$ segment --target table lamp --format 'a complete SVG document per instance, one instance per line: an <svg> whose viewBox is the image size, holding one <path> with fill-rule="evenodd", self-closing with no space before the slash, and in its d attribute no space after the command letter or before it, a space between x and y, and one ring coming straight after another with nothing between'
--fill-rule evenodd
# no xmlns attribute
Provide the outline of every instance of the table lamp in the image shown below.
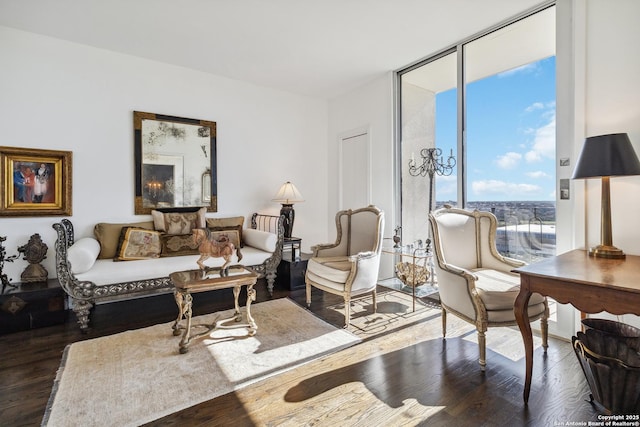
<svg viewBox="0 0 640 427"><path fill-rule="evenodd" d="M282 204L280 215L284 215L284 237L289 238L292 236L292 231L295 215L293 207L293 203L303 202L304 200L301 194L295 186L295 185L288 181L282 185L272 201L279 202Z"/></svg>
<svg viewBox="0 0 640 427"><path fill-rule="evenodd" d="M613 245L612 240L611 210L610 203L610 177L636 175L640 175L640 162L626 133L617 133L590 137L586 138L585 142L577 162L572 179L601 178L601 244L590 249L588 255L605 258L625 258L624 252Z"/></svg>

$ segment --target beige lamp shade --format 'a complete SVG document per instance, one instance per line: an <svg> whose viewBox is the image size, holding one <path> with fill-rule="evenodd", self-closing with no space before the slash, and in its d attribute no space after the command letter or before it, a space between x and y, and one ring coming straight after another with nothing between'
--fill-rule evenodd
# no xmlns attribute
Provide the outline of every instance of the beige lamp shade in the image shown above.
<svg viewBox="0 0 640 427"><path fill-rule="evenodd" d="M303 197L297 188L289 180L282 185L277 193L272 200L283 204L291 204L305 201Z"/></svg>

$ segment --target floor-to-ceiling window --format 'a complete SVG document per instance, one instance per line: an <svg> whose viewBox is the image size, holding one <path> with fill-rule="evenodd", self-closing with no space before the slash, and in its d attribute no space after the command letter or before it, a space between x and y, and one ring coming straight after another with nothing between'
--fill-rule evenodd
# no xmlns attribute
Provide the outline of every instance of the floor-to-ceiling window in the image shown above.
<svg viewBox="0 0 640 427"><path fill-rule="evenodd" d="M555 5L549 4L525 16L519 17L460 43L432 57L398 72L399 102L399 170L401 174L401 203L402 239L405 244L424 239L429 235L427 215L430 210L446 204L466 208L492 211L499 221L497 241L498 250L508 256L532 262L555 254L556 183L555 106L556 93L555 28ZM436 165L427 173L420 167L430 162Z"/></svg>
<svg viewBox="0 0 640 427"><path fill-rule="evenodd" d="M406 243L428 236L427 212L446 203L463 207L492 211L499 220L498 248L503 254L531 262L555 254L555 7L551 6L461 43L442 53L399 72L401 132L400 144L402 180L402 236ZM425 162L425 153L435 165L428 174L420 168Z"/></svg>

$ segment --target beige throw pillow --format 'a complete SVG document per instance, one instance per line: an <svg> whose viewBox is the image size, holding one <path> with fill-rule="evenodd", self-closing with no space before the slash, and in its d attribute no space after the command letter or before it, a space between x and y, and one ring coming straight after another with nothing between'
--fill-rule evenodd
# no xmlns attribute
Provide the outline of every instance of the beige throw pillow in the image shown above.
<svg viewBox="0 0 640 427"><path fill-rule="evenodd" d="M151 211L155 230L165 232L166 234L179 235L189 234L195 228L205 228L206 224L205 220L206 208L202 208L195 212L176 212L166 213L155 210Z"/></svg>
<svg viewBox="0 0 640 427"><path fill-rule="evenodd" d="M94 226L94 234L100 245L100 252L97 259L106 259L115 258L121 233L122 227L133 227L154 230L154 225L152 221L143 221L145 222L123 223L99 223Z"/></svg>
<svg viewBox="0 0 640 427"><path fill-rule="evenodd" d="M124 227L121 232L121 236L114 261L138 260L144 259L159 258L161 251L160 232L152 230L130 227Z"/></svg>

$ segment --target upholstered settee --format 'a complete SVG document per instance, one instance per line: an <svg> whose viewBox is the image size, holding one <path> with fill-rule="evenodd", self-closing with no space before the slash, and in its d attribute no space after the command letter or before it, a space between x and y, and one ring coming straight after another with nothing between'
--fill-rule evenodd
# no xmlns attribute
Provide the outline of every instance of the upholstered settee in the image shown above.
<svg viewBox="0 0 640 427"><path fill-rule="evenodd" d="M88 330L90 311L97 304L169 292L174 289L168 275L176 271L196 269L199 253L190 232L186 234L187 229L171 229L159 230L158 218L154 215L154 221L130 223L98 223L94 228L94 236L75 239L73 224L66 218L52 225L58 235L55 246L56 258L56 273L61 286L70 298L72 308L83 331ZM240 247L241 261L235 253L232 258L232 264L238 263L249 267L267 280L268 290L272 294L278 266L281 260L284 236L283 217L253 213L249 228L243 228L244 217L226 218L206 218L202 224L212 233L222 233ZM221 258L210 258L204 262L209 267L221 266L225 261Z"/></svg>

